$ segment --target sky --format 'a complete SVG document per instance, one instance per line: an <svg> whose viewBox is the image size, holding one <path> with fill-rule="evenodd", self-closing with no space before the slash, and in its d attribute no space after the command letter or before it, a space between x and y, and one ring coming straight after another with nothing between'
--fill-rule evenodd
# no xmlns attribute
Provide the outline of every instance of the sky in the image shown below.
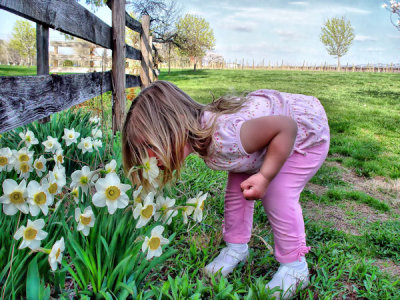
<svg viewBox="0 0 400 300"><path fill-rule="evenodd" d="M382 0L252 0L176 0L181 8L182 15L188 13L197 15L205 19L213 30L216 40L215 49L211 51L221 55L229 62L253 61L257 64L262 62L273 65L284 63L293 65L336 64L336 58L329 55L320 40L321 27L328 18L345 16L351 23L355 33L355 39L348 53L340 59L343 65L378 63L388 64L393 63L400 63L400 32L390 23L390 13L382 7ZM15 22L19 17L0 9L0 18L2 22L0 29L0 39L9 39ZM111 25L111 16L110 11L106 6L97 10L95 14ZM63 40L62 36L52 31L49 37L54 40Z"/></svg>

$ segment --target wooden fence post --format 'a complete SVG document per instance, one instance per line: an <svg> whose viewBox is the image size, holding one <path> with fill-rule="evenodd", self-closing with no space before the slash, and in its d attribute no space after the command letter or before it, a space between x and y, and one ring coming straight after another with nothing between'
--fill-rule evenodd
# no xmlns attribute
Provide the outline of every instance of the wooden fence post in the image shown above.
<svg viewBox="0 0 400 300"><path fill-rule="evenodd" d="M49 27L36 23L36 36L37 58L37 75L49 75ZM37 121L40 123L45 123L50 121L50 116L41 119Z"/></svg>
<svg viewBox="0 0 400 300"><path fill-rule="evenodd" d="M141 22L142 24L142 31L140 37L140 48L142 56L141 61L141 68L140 73L141 87L142 89L148 86L151 82L151 68L150 61L149 57L151 56L151 49L149 35L150 19L150 15L143 15Z"/></svg>
<svg viewBox="0 0 400 300"><path fill-rule="evenodd" d="M112 83L113 89L112 96L113 94L112 117L112 127L113 133L122 130L125 114L125 37L125 0L113 0L111 5L112 7L112 40L113 44L112 59Z"/></svg>

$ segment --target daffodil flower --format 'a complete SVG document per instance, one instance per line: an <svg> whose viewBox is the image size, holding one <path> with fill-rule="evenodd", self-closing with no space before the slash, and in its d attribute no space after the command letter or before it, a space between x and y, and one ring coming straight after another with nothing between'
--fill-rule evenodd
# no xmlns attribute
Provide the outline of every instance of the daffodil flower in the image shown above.
<svg viewBox="0 0 400 300"><path fill-rule="evenodd" d="M26 181L22 180L19 184L12 179L5 179L2 185L3 189L3 193L4 195L0 197L0 203L3 203L3 212L7 215L15 215L19 210L25 214L29 213L28 205L26 201L27 195L26 185Z"/></svg>
<svg viewBox="0 0 400 300"><path fill-rule="evenodd" d="M37 250L40 246L40 242L47 237L48 233L42 230L45 224L44 220L40 219L33 221L28 219L27 226L21 226L14 235L14 239L19 240L22 236L23 240L18 249L22 249L28 247L32 250Z"/></svg>
<svg viewBox="0 0 400 300"><path fill-rule="evenodd" d="M112 159L109 163L105 165L105 169L106 173L115 173L116 171L116 169L117 165L116 160Z"/></svg>
<svg viewBox="0 0 400 300"><path fill-rule="evenodd" d="M61 138L65 140L66 146L69 146L74 143L77 143L77 139L80 135L80 133L79 132L75 132L75 130L74 128L70 129L65 128L64 131L64 136Z"/></svg>
<svg viewBox="0 0 400 300"><path fill-rule="evenodd" d="M71 191L71 195L72 195L75 202L77 205L80 201L79 195L79 191L77 187L73 188Z"/></svg>
<svg viewBox="0 0 400 300"><path fill-rule="evenodd" d="M81 138L81 140L77 147L82 150L82 152L83 154L87 152L93 152L93 141L91 137L87 137L85 138Z"/></svg>
<svg viewBox="0 0 400 300"><path fill-rule="evenodd" d="M60 142L59 144L58 139L50 136L48 136L46 141L42 142L42 143L45 147L45 152L49 152L54 153L61 147Z"/></svg>
<svg viewBox="0 0 400 300"><path fill-rule="evenodd" d="M71 176L72 181L71 184L71 188L79 187L81 188L83 193L87 194L90 187L93 185L95 180L97 180L98 176L97 174L94 174L94 171L90 171L90 169L88 166L84 166L81 170L77 170L72 173Z"/></svg>
<svg viewBox="0 0 400 300"><path fill-rule="evenodd" d="M188 218L193 212L195 208L192 206L186 206L182 208L182 211L183 223L186 224L188 223Z"/></svg>
<svg viewBox="0 0 400 300"><path fill-rule="evenodd" d="M99 139L97 139L93 141L93 147L96 151L97 150L102 147L102 141Z"/></svg>
<svg viewBox="0 0 400 300"><path fill-rule="evenodd" d="M64 149L61 148L57 149L53 157L56 164L58 166L62 165L64 163L64 159L63 150Z"/></svg>
<svg viewBox="0 0 400 300"><path fill-rule="evenodd" d="M0 151L0 172L4 170L9 171L13 170L15 158L12 151L11 152L10 148L6 147L7 148L1 148Z"/></svg>
<svg viewBox="0 0 400 300"><path fill-rule="evenodd" d="M52 247L51 251L49 255L48 259L50 266L53 271L57 270L58 263L62 264L61 263L63 255L63 251L65 250L65 246L64 239L63 236L60 240L56 241Z"/></svg>
<svg viewBox="0 0 400 300"><path fill-rule="evenodd" d="M202 193L204 192L199 192L195 198L192 198L187 201L187 204L194 204L194 208L193 219L198 222L200 222L202 221L204 205L204 202L208 195L208 193L204 194Z"/></svg>
<svg viewBox="0 0 400 300"><path fill-rule="evenodd" d="M59 194L62 190L62 189L66 184L66 171L64 166L60 165L55 165L52 172L51 170L49 173L51 183L52 182L56 181L58 188L57 190Z"/></svg>
<svg viewBox="0 0 400 300"><path fill-rule="evenodd" d="M93 213L92 208L89 206L85 208L83 213L82 214L80 208L75 208L75 218L76 222L78 222L77 230L82 232L85 236L88 236L91 227L93 227L95 222L95 217Z"/></svg>
<svg viewBox="0 0 400 300"><path fill-rule="evenodd" d="M93 116L95 117L91 117L89 120L90 123L95 124L99 124L100 120L101 119L97 116Z"/></svg>
<svg viewBox="0 0 400 300"><path fill-rule="evenodd" d="M41 177L44 171L45 173L46 169L46 160L42 154L38 159L35 160L33 166L38 176Z"/></svg>
<svg viewBox="0 0 400 300"><path fill-rule="evenodd" d="M138 203L135 208L133 212L133 215L135 219L139 218L138 222L137 220L136 228L140 228L146 225L151 219L155 212L154 196L154 192L149 192L151 193L148 193L144 200L143 205L142 203Z"/></svg>
<svg viewBox="0 0 400 300"><path fill-rule="evenodd" d="M143 169L142 173L144 178L148 180L150 184L152 184L156 189L158 186L158 184L156 180L159 174L159 169L157 165L157 160L155 157L152 157L144 159L143 164Z"/></svg>
<svg viewBox="0 0 400 300"><path fill-rule="evenodd" d="M149 260L153 257L159 257L162 253L162 245L168 244L169 240L163 237L162 234L164 230L164 226L158 225L152 229L150 239L149 237L145 237L145 239L142 245L142 250L143 252L148 251L147 254L146 259Z"/></svg>
<svg viewBox="0 0 400 300"><path fill-rule="evenodd" d="M121 183L119 177L114 173L108 173L105 178L101 178L95 183L96 192L93 196L92 200L94 205L100 207L107 206L109 214L113 214L117 208L125 208L129 203L129 199L126 193L131 187L130 185Z"/></svg>
<svg viewBox="0 0 400 300"><path fill-rule="evenodd" d="M25 133L21 132L19 134L22 140L25 144L27 148L30 148L31 145L34 145L39 143L37 138L35 138L35 136L33 132L29 130L28 129Z"/></svg>
<svg viewBox="0 0 400 300"><path fill-rule="evenodd" d="M154 215L154 219L158 221L160 220L164 223L168 224L168 225L172 222L172 218L176 216L177 215L177 211L171 208L173 208L175 204L175 199L172 199L168 197L158 196L156 199L156 211Z"/></svg>
<svg viewBox="0 0 400 300"><path fill-rule="evenodd" d="M99 127L95 127L97 128L92 129L92 131L91 131L93 139L101 139L102 137L102 132Z"/></svg>
<svg viewBox="0 0 400 300"><path fill-rule="evenodd" d="M15 164L30 163L32 163L34 151L29 151L27 147L24 147L17 151L15 150L12 151L15 158Z"/></svg>
<svg viewBox="0 0 400 300"><path fill-rule="evenodd" d="M48 207L52 205L54 200L53 196L48 192L48 186L41 186L38 182L33 180L34 181L30 181L27 187L28 198L29 208L30 214L33 216L37 216L41 210L45 216L48 214Z"/></svg>
<svg viewBox="0 0 400 300"><path fill-rule="evenodd" d="M141 203L143 203L143 187L141 186L139 186L139 188L133 192L133 198L135 205Z"/></svg>
<svg viewBox="0 0 400 300"><path fill-rule="evenodd" d="M20 176L21 177L27 179L29 178L30 174L33 170L33 168L31 162L23 162L19 163L16 163L15 165L15 169Z"/></svg>

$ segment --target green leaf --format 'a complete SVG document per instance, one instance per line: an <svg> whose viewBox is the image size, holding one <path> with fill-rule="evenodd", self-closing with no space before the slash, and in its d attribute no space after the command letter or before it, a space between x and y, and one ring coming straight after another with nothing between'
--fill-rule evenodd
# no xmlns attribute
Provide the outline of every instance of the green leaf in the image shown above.
<svg viewBox="0 0 400 300"><path fill-rule="evenodd" d="M35 255L35 258L29 263L28 268L27 279L26 290L26 294L27 300L35 300L40 299L40 278L39 274L37 261L37 257Z"/></svg>

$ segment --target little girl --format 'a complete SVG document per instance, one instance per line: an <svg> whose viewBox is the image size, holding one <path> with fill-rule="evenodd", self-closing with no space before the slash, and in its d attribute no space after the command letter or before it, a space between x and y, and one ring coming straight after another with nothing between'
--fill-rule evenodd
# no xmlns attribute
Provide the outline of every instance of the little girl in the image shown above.
<svg viewBox="0 0 400 300"><path fill-rule="evenodd" d="M213 261L204 268L205 273L209 275L219 272L224 276L230 273L241 261L245 261L249 255L248 246L252 229L254 200L261 199L274 234L274 255L281 264L277 272L266 286L268 290L276 287L274 296L287 298L293 296L298 287L303 288L309 284L309 274L305 254L311 249L306 246L304 223L299 198L303 188L324 162L329 148L329 130L327 118L323 107L315 97L285 93L273 90L257 90L244 97L223 97L207 105L199 104L173 84L166 81L156 81L141 92L133 102L127 115L123 130L122 143L125 170L130 170L132 166L142 165L143 160L149 157L156 157L163 172L161 186L180 174L185 157L193 152L197 153L209 167L215 170L224 170L229 171L225 197L225 209L223 235L227 245ZM133 184L148 186L140 170L130 174Z"/></svg>

